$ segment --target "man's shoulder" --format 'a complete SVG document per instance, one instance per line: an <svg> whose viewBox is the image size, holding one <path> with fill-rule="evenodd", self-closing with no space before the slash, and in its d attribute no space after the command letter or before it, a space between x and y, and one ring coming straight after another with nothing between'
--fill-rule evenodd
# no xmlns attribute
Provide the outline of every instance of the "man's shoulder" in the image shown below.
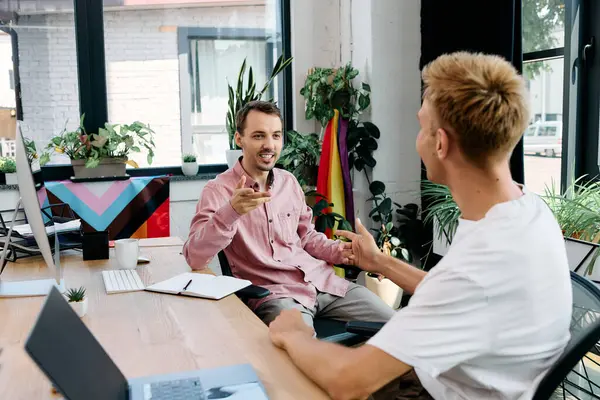
<svg viewBox="0 0 600 400"><path fill-rule="evenodd" d="M275 168L274 167L273 172L274 173L276 178L279 178L287 181L290 180L296 183L298 182L295 176L290 172L284 169L280 168Z"/></svg>
<svg viewBox="0 0 600 400"><path fill-rule="evenodd" d="M228 192L232 191L235 187L236 183L235 175L233 170L229 169L219 174L214 178L208 181L205 186L205 189L222 192Z"/></svg>

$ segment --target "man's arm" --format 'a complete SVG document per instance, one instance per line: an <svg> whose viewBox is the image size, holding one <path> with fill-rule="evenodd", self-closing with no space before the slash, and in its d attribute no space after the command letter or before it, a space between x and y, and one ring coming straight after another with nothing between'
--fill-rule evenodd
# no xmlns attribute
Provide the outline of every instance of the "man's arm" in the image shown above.
<svg viewBox="0 0 600 400"><path fill-rule="evenodd" d="M356 221L356 233L345 231L337 231L336 234L351 240L352 253L349 257L351 262L355 265L366 271L380 274L386 277L399 286L405 291L409 293L414 293L415 289L426 275L425 271L421 270L391 256L382 253L378 247L373 237L369 232L362 224L358 218Z"/></svg>
<svg viewBox="0 0 600 400"><path fill-rule="evenodd" d="M396 258L382 253L378 253L370 266L366 268L371 271L381 274L402 288L406 292L410 294L414 293L418 285L427 274L428 273Z"/></svg>
<svg viewBox="0 0 600 400"><path fill-rule="evenodd" d="M240 216L232 207L227 196L220 192L214 187L208 185L203 189L201 197L196 208L196 213L193 218L191 223L189 236L183 248L184 255L189 266L193 269L202 269L206 268L211 259L220 251L227 247L231 242L237 231L237 222Z"/></svg>
<svg viewBox="0 0 600 400"><path fill-rule="evenodd" d="M256 192L252 189L245 187L246 177L242 176L235 188L231 197L224 190L220 192L212 184L206 184L197 207L197 212L192 221L189 236L184 246L184 256L192 269L204 269L212 258L220 251L229 245L237 231L237 222L241 216L253 211L260 206L270 200L270 193Z"/></svg>
<svg viewBox="0 0 600 400"><path fill-rule="evenodd" d="M349 348L313 338L311 332L300 326L303 322L300 316L292 311L283 313L270 325L271 337L275 345L285 350L289 355L296 366L335 400L356 399L364 399L394 379L408 372L412 368L376 347L366 344L356 348Z"/></svg>

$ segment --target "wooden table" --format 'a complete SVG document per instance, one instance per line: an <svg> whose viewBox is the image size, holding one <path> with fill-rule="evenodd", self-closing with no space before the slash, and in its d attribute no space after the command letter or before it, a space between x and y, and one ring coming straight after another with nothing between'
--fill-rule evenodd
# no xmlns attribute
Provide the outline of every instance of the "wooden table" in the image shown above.
<svg viewBox="0 0 600 400"><path fill-rule="evenodd" d="M143 291L139 292L106 295L101 274L101 270L117 268L112 249L110 260L83 262L81 253L71 250L60 255L67 287L85 286L89 299L88 313L82 319L127 378L244 363L251 363L265 386L270 399L320 399L328 397L293 365L289 357L270 343L267 327L234 295L217 301L155 293ZM44 297L0 299L0 399L43 399L52 398L50 383L24 351L24 343L43 304ZM150 258L151 263L136 268L146 286L190 269L181 254L181 245L178 241L160 242L153 238L153 243L147 242L139 253ZM7 280L52 277L52 272L47 269L41 258L35 257L9 263L2 277Z"/></svg>

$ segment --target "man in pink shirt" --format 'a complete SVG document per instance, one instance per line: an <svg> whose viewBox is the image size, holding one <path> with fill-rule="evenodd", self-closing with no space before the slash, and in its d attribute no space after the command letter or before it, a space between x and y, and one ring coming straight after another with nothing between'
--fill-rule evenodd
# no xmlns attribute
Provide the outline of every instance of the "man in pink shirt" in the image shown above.
<svg viewBox="0 0 600 400"><path fill-rule="evenodd" d="M189 236L184 246L184 254L191 269L204 269L213 257L224 250L234 276L248 280L271 291L271 295L262 300L251 300L248 304L265 323L269 324L285 309L298 309L309 326L315 316L347 321L358 320L385 322L394 315L394 310L366 288L349 282L335 275L331 264L346 264L353 251L348 243L331 240L314 229L311 209L306 205L304 193L296 179L290 172L274 168L283 146L282 120L279 109L271 102L254 101L242 108L236 118L237 131L235 137L237 145L243 149L243 155L234 167L221 174L205 186L192 221Z"/></svg>

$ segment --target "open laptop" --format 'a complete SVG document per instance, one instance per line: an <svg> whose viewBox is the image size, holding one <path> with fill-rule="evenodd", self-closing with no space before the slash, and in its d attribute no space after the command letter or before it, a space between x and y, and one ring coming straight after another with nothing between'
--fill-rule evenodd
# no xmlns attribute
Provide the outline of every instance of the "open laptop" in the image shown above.
<svg viewBox="0 0 600 400"><path fill-rule="evenodd" d="M268 400L267 395L253 368L247 364L138 378L127 380L102 347L64 298L56 287L52 287L43 307L25 345L26 351L64 397L71 400L139 400L188 399L192 400L225 399Z"/></svg>

